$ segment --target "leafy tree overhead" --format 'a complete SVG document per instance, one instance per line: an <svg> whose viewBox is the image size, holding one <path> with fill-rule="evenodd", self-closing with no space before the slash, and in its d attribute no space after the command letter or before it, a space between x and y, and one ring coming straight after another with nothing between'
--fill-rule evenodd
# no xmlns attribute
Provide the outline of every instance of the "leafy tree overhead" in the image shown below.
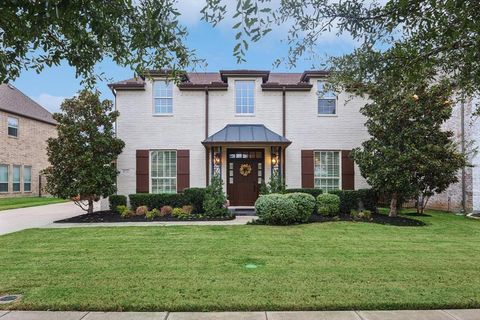
<svg viewBox="0 0 480 320"><path fill-rule="evenodd" d="M354 158L367 181L373 188L386 193L391 197L390 216L397 216L397 201L401 198L410 198L421 195L422 199L444 191L452 183L457 182L457 172L466 165L466 160L464 155L458 151L453 139L453 133L442 128L443 124L450 118L453 104L451 100L452 88L448 81L442 81L429 87L426 82L417 87L402 89L379 85L376 91L372 91L370 98L372 102L364 106L361 111L367 118L366 125L371 138L362 143L362 147L355 149L353 153Z"/></svg>
<svg viewBox="0 0 480 320"><path fill-rule="evenodd" d="M178 22L179 13L175 7L173 0L84 1L77 0L71 1L54 0L46 1L27 1L5 0L0 6L0 83L11 81L18 77L22 70L34 70L39 73L45 66L59 65L63 59L76 69L76 74L84 79L89 84L93 84L97 78L103 76L94 70L95 64L109 58L119 65L131 67L136 73L141 73L148 69L166 69L179 70L197 62L193 51L189 50L184 43L187 32Z"/></svg>
<svg viewBox="0 0 480 320"><path fill-rule="evenodd" d="M324 62L325 66L341 74L342 84L352 82L366 84L377 83L379 79L391 78L391 81L409 81L416 82L419 78L428 76L430 80L438 76L447 76L457 89L468 95L480 92L480 13L478 0L394 0L382 1L346 0L342 1L320 0L285 0L280 3L270 0L239 0L231 13L226 0L207 0L207 5L203 10L205 20L217 25L228 14L233 15L237 42L233 52L238 60L242 61L249 42L258 41L276 27L283 25L291 25L286 38L290 47L287 59L276 61L277 65L283 61L290 65L294 65L300 56L316 51L319 40L328 32L350 35L358 43L358 47L353 53ZM357 93L366 93L369 86L358 86Z"/></svg>
<svg viewBox="0 0 480 320"><path fill-rule="evenodd" d="M106 197L116 192L116 181L117 171L113 163L124 147L124 142L115 137L114 124L119 115L118 111L112 111L113 105L110 100L99 101L100 93L83 90L76 97L64 100L61 106L62 113L55 113L54 118L58 123L58 137L48 139L47 154L51 166L45 170L47 181L46 189L51 194L63 198L73 198L76 204L89 213L93 212L93 201L98 201L101 196ZM87 206L82 202L87 201Z"/></svg>

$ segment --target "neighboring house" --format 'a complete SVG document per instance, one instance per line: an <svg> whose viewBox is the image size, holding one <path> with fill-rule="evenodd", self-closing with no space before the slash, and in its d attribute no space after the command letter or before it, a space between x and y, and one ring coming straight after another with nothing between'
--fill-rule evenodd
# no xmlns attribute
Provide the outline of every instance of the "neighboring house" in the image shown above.
<svg viewBox="0 0 480 320"><path fill-rule="evenodd" d="M0 197L27 196L34 196L39 194L39 173L49 165L46 152L47 139L56 135L56 123L50 113L10 84L0 84Z"/></svg>
<svg viewBox="0 0 480 320"><path fill-rule="evenodd" d="M183 80L177 84L167 81L164 72L151 72L149 77L134 78L109 85L115 96L115 104L120 116L117 121L117 136L125 142L125 147L116 164L120 172L117 181L118 193L126 195L139 192L164 193L180 192L186 187L205 187L214 173L220 174L225 184L225 189L232 206L252 206L258 196L260 182L268 182L273 172L283 176L288 188L320 188L326 191L337 189L351 190L369 187L358 168L349 156L350 152L368 138L368 132L364 125L366 119L358 112L367 100L346 93L322 92L328 73L324 71L307 71L303 73L273 73L255 70L224 70L219 72L197 73L187 73Z"/></svg>

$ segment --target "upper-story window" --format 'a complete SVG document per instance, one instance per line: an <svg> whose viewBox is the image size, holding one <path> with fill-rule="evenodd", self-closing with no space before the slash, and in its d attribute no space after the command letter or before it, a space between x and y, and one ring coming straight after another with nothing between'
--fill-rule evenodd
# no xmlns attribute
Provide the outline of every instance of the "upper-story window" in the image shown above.
<svg viewBox="0 0 480 320"><path fill-rule="evenodd" d="M324 90L325 82L319 81L317 83L318 106L318 115L335 115L336 113L336 102L337 98L335 92L331 90L326 91Z"/></svg>
<svg viewBox="0 0 480 320"><path fill-rule="evenodd" d="M236 114L254 114L254 97L255 81L251 80L236 80L235 83L235 92Z"/></svg>
<svg viewBox="0 0 480 320"><path fill-rule="evenodd" d="M155 80L154 83L154 114L160 115L165 114L173 114L173 100L172 87L172 83L164 80Z"/></svg>
<svg viewBox="0 0 480 320"><path fill-rule="evenodd" d="M13 137L17 137L18 135L19 122L18 118L10 117L9 116L7 121L8 125L8 135Z"/></svg>

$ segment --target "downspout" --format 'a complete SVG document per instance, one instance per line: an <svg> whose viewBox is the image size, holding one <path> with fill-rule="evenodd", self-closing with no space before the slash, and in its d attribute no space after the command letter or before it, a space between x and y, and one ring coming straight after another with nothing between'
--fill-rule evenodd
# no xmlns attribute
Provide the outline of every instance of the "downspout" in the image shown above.
<svg viewBox="0 0 480 320"><path fill-rule="evenodd" d="M209 131L209 95L208 86L206 86L205 89L205 139L209 138L208 137ZM209 174L210 176L209 169L209 149L207 146L205 149L205 157L206 181L206 186L210 185L209 184Z"/></svg>
<svg viewBox="0 0 480 320"><path fill-rule="evenodd" d="M465 154L465 98L463 94L462 93L461 104L461 152L464 156ZM462 169L462 214L466 214L467 210L466 209L466 171L464 166Z"/></svg>

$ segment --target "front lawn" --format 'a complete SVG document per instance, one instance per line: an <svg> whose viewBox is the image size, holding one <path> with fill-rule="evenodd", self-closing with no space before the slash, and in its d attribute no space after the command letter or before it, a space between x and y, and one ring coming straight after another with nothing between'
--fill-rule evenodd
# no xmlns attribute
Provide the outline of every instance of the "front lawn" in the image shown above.
<svg viewBox="0 0 480 320"><path fill-rule="evenodd" d="M0 198L0 211L3 210L30 207L64 202L68 200L50 197L14 197L12 198Z"/></svg>
<svg viewBox="0 0 480 320"><path fill-rule="evenodd" d="M23 293L25 298L13 307L21 309L82 310L162 310L177 311L248 310L381 309L480 308L480 221L453 215L429 211L429 216L413 218L423 220L428 225L420 227L406 227L356 222L331 222L282 227L252 225L242 226L205 226L44 229L27 230L0 237L0 293Z"/></svg>

